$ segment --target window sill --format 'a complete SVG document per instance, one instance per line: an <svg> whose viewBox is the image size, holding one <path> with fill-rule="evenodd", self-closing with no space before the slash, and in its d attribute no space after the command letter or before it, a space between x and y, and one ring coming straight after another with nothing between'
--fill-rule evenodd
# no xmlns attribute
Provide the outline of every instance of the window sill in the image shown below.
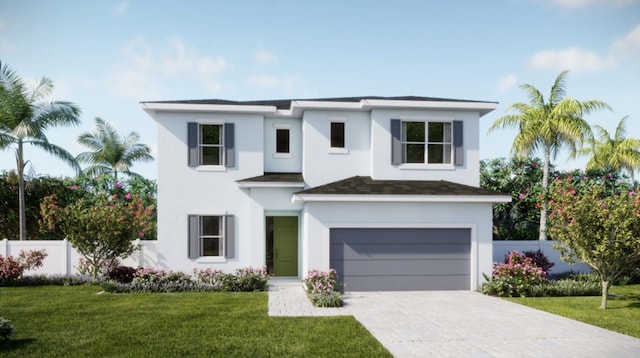
<svg viewBox="0 0 640 358"><path fill-rule="evenodd" d="M217 256L210 256L205 257L200 257L196 259L196 263L224 263L227 261L225 257Z"/></svg>
<svg viewBox="0 0 640 358"><path fill-rule="evenodd" d="M223 172L227 171L227 167L220 165L203 165L196 167L196 170L200 172Z"/></svg>
<svg viewBox="0 0 640 358"><path fill-rule="evenodd" d="M273 158L278 159L288 159L293 158L292 154L290 153L275 153L274 155L273 153Z"/></svg>
<svg viewBox="0 0 640 358"><path fill-rule="evenodd" d="M400 170L455 170L456 167L452 164L401 164L399 167Z"/></svg>
<svg viewBox="0 0 640 358"><path fill-rule="evenodd" d="M331 154L349 154L349 150L347 148L343 148L334 147L330 148L329 147L328 153Z"/></svg>

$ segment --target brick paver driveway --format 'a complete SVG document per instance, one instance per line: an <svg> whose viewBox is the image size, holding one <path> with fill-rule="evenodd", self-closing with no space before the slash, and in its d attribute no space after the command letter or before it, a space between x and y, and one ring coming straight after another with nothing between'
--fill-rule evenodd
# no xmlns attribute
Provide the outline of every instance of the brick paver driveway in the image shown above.
<svg viewBox="0 0 640 358"><path fill-rule="evenodd" d="M395 357L617 357L640 357L640 339L631 337L500 299L468 291L369 292L346 292L345 297L345 307L340 309L315 308L307 301L299 281L292 284L275 283L269 290L269 314L284 316L321 315L354 315Z"/></svg>

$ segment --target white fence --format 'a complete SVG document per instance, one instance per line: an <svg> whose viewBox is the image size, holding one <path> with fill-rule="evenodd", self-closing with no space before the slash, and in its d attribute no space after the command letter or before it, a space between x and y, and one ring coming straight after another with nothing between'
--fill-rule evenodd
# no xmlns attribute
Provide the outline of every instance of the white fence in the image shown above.
<svg viewBox="0 0 640 358"><path fill-rule="evenodd" d="M76 266L82 256L73 248L67 240L36 240L18 241L5 239L0 241L0 255L7 256L17 256L21 250L33 250L46 249L47 256L40 269L26 272L27 275L41 274L48 275L68 275L77 274ZM559 273L568 271L581 272L591 272L590 268L584 264L569 265L561 260L559 252L552 247L553 241L493 241L493 261L501 263L510 251L516 250L520 252L541 250L549 260L555 263L550 272ZM140 249L127 258L121 261L123 265L134 267L158 267L158 241L135 240L134 244L139 245Z"/></svg>
<svg viewBox="0 0 640 358"><path fill-rule="evenodd" d="M43 266L36 270L25 271L25 275L70 275L77 274L76 267L83 256L76 251L67 240L36 240L18 241L5 239L0 242L0 255L5 256L17 256L22 251L45 249L47 256L43 262ZM121 261L123 265L134 267L157 267L158 258L157 241L136 240L132 243L139 245L140 249L136 251L129 257Z"/></svg>
<svg viewBox="0 0 640 358"><path fill-rule="evenodd" d="M556 242L552 241L493 241L493 262L503 262L506 255L513 250L521 252L526 251L534 251L541 250L550 261L556 264L550 269L550 273L560 273L569 271L580 272L591 272L590 267L582 263L578 263L571 265L565 262L560 259L560 253L551 246Z"/></svg>

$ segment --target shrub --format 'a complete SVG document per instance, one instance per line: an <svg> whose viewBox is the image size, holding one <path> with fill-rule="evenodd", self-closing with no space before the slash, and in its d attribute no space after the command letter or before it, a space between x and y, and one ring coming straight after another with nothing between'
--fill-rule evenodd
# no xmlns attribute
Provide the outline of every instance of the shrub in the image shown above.
<svg viewBox="0 0 640 358"><path fill-rule="evenodd" d="M552 281L548 281L535 285L530 286L528 294L533 297L551 297L574 296L596 296L600 293L601 287L600 283L596 281L583 280L561 279L563 280Z"/></svg>
<svg viewBox="0 0 640 358"><path fill-rule="evenodd" d="M15 335L15 334L14 330L15 326L10 325L10 321L2 317L0 317L0 337L4 338L6 340L10 338L8 337Z"/></svg>
<svg viewBox="0 0 640 358"><path fill-rule="evenodd" d="M309 270L305 279L303 280L305 289L308 293L313 304L318 307L341 307L343 304L343 297L338 291L340 284L337 280L338 276L335 269L331 269L325 272L317 270Z"/></svg>
<svg viewBox="0 0 640 358"><path fill-rule="evenodd" d="M263 291L267 288L267 284L269 276L266 267L263 267L259 269L249 268L241 268L236 270L234 278L235 278L235 288L231 291L244 292L259 291Z"/></svg>
<svg viewBox="0 0 640 358"><path fill-rule="evenodd" d="M512 251L507 256L504 263L494 263L491 281L485 274L484 277L488 282L482 286L482 292L486 294L511 297L516 296L526 296L530 287L535 284L539 284L543 282L545 278L545 274L541 268L537 267L532 259L523 255L516 251Z"/></svg>
<svg viewBox="0 0 640 358"><path fill-rule="evenodd" d="M129 283L133 281L134 276L138 269L132 267L124 266L118 266L113 268L108 272L107 276L108 280L113 280L122 283Z"/></svg>
<svg viewBox="0 0 640 358"><path fill-rule="evenodd" d="M341 294L337 292L319 291L312 294L311 295L310 299L313 305L317 307L343 307L343 298Z"/></svg>
<svg viewBox="0 0 640 358"><path fill-rule="evenodd" d="M550 261L540 249L535 251L525 251L521 254L533 260L537 267L541 268L544 273L547 274L551 268L556 264Z"/></svg>
<svg viewBox="0 0 640 358"><path fill-rule="evenodd" d="M3 286L11 284L21 278L25 270L29 270L38 268L42 266L43 262L47 255L45 249L41 250L31 250L26 252L21 250L17 258L10 256L4 257L0 254L0 286Z"/></svg>

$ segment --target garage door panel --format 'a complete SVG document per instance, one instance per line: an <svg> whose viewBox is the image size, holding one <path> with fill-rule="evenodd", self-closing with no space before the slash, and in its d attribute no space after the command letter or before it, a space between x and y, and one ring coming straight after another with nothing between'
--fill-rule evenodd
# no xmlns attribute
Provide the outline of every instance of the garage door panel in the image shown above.
<svg viewBox="0 0 640 358"><path fill-rule="evenodd" d="M347 276L345 290L350 291L410 291L433 290L469 290L469 280L466 275L456 276L396 276L382 277L378 276L358 277L357 280L353 280ZM379 285L381 281L385 282L384 286Z"/></svg>
<svg viewBox="0 0 640 358"><path fill-rule="evenodd" d="M431 228L427 229L419 228L412 229L408 228L399 229L391 228L342 228L338 229L331 229L331 241L336 244L348 242L350 244L369 244L382 243L405 244L422 244L426 243L435 244L468 244L469 240L468 233L470 229L460 228L445 229L435 228Z"/></svg>
<svg viewBox="0 0 640 358"><path fill-rule="evenodd" d="M362 260L351 260L343 261L343 265L342 272L345 272L347 276L355 277L356 276L385 276L422 275L426 276L439 275L468 275L470 271L470 265L469 260L450 260L440 259L438 260L379 260L374 262ZM335 263L335 260L330 263Z"/></svg>
<svg viewBox="0 0 640 358"><path fill-rule="evenodd" d="M362 259L367 260L371 259L375 260L380 259L416 259L420 258L433 259L467 259L469 256L469 244L421 244L400 245L390 244L333 244L330 248L331 258L335 259L356 260Z"/></svg>
<svg viewBox="0 0 640 358"><path fill-rule="evenodd" d="M471 255L471 230L467 228L335 228L330 230L330 266L336 269L347 291L374 290L470 290Z"/></svg>

